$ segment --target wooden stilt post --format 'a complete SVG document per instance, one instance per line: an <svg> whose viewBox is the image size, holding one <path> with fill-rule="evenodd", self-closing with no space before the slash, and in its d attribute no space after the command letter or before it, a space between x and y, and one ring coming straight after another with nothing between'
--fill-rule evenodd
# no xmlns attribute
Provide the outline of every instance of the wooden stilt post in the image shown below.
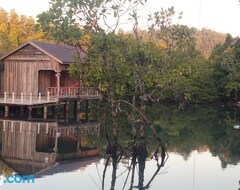
<svg viewBox="0 0 240 190"><path fill-rule="evenodd" d="M44 106L40 108L40 114L43 119L44 116Z"/></svg>
<svg viewBox="0 0 240 190"><path fill-rule="evenodd" d="M55 114L55 106L51 106L51 110L52 116L53 118Z"/></svg>
<svg viewBox="0 0 240 190"><path fill-rule="evenodd" d="M48 110L47 106L44 106L43 111L43 118L46 119L47 119L48 111Z"/></svg>
<svg viewBox="0 0 240 190"><path fill-rule="evenodd" d="M3 112L2 108L0 106L0 118L2 116L2 112Z"/></svg>
<svg viewBox="0 0 240 190"><path fill-rule="evenodd" d="M78 122L80 119L80 112L81 104L81 100L78 100L77 103L77 112L76 110L77 114L77 117L76 118Z"/></svg>
<svg viewBox="0 0 240 190"><path fill-rule="evenodd" d="M9 116L9 106L5 106L5 115L4 116L5 118Z"/></svg>
<svg viewBox="0 0 240 190"><path fill-rule="evenodd" d="M78 118L77 117L77 101L74 101L74 119Z"/></svg>
<svg viewBox="0 0 240 190"><path fill-rule="evenodd" d="M64 107L64 116L67 121L69 118L69 111L70 111L69 107L70 109L69 105L69 101L66 101L66 103Z"/></svg>
<svg viewBox="0 0 240 190"><path fill-rule="evenodd" d="M20 117L23 117L23 110L24 112L23 106L20 106Z"/></svg>
<svg viewBox="0 0 240 190"><path fill-rule="evenodd" d="M85 111L85 120L88 121L89 119L89 100L86 100Z"/></svg>
<svg viewBox="0 0 240 190"><path fill-rule="evenodd" d="M32 115L34 118L37 114L37 108L32 108Z"/></svg>
<svg viewBox="0 0 240 190"><path fill-rule="evenodd" d="M76 100L75 102L74 100L74 117L78 122L80 119L80 100Z"/></svg>
<svg viewBox="0 0 240 190"><path fill-rule="evenodd" d="M59 108L57 104L53 109L54 109L54 116L56 120L58 117L58 108Z"/></svg>
<svg viewBox="0 0 240 190"><path fill-rule="evenodd" d="M32 107L28 107L28 118L32 118Z"/></svg>

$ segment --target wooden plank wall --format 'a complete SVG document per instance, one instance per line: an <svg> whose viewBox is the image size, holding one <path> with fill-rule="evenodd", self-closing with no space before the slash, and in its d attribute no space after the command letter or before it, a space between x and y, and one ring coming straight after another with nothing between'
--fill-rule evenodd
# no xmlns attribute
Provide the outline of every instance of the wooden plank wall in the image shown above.
<svg viewBox="0 0 240 190"><path fill-rule="evenodd" d="M0 70L0 97L3 95L4 91L4 77L3 79L4 75L4 72L3 71L1 72Z"/></svg>
<svg viewBox="0 0 240 190"><path fill-rule="evenodd" d="M27 46L19 50L5 59L4 83L4 90L10 95L13 91L16 95L20 95L22 91L24 94L28 95L32 93L37 96L39 91L38 86L38 70L51 70L60 71L60 67L59 63L50 57L40 51L31 45L27 45Z"/></svg>

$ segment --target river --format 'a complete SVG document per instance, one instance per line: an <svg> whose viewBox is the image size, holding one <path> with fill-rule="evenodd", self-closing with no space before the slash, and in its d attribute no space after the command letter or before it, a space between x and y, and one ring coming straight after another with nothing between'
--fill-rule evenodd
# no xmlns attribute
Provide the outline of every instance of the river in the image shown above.
<svg viewBox="0 0 240 190"><path fill-rule="evenodd" d="M168 155L163 165L159 164L152 156L157 142L151 130L146 133L148 157L143 165L145 171L141 174L138 163L133 173L132 161L132 157L122 157L114 172L111 159L106 166L107 158L105 151L107 144L105 137L101 127L103 122L99 121L77 124L73 122L39 121L32 121L21 119L0 119L1 154L0 171L2 175L9 176L13 171L22 175L35 175L34 183L3 183L1 189L12 190L46 190L56 189L60 190L77 189L113 189L117 190L128 189L174 190L178 189L183 190L238 190L240 186L240 130L233 127L240 124L240 110L236 108L213 108L196 106L182 110L174 106L155 105L147 107L148 118L152 121L157 132L166 142L166 146ZM124 126L121 131L121 142L132 142L127 136L130 130L123 117L119 122ZM76 147L81 147L81 152L88 151L88 158L82 157L77 149L78 153L76 155ZM142 187L138 187L141 181Z"/></svg>

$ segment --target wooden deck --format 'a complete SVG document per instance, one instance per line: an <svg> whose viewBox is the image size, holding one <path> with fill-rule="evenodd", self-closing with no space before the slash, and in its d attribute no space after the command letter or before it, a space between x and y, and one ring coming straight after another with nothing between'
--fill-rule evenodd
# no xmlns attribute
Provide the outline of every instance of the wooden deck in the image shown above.
<svg viewBox="0 0 240 190"><path fill-rule="evenodd" d="M73 100L78 100L82 99L91 100L96 99L101 101L102 97L96 89L92 87L60 87L59 89L56 87L50 87L48 88L47 89L47 96L43 96L39 93L38 95L29 94L31 95L26 95L23 93L17 95L13 92L12 94L8 94L4 93L4 95L0 96L0 105L7 105L12 106L16 105L23 106L34 106L43 105L54 104L58 103L62 101Z"/></svg>

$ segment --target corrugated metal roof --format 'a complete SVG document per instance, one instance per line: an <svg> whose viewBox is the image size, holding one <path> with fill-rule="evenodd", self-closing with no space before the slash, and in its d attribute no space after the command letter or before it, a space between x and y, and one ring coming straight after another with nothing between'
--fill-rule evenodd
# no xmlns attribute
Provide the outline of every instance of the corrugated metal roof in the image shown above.
<svg viewBox="0 0 240 190"><path fill-rule="evenodd" d="M76 47L62 44L53 44L41 42L31 41L20 46L14 50L10 52L1 58L0 59L1 61L15 52L29 44L33 46L41 51L59 62L59 63L64 64L69 64L74 62L74 56L77 52L77 49ZM80 57L83 58L85 54L83 51L78 51L80 53Z"/></svg>

